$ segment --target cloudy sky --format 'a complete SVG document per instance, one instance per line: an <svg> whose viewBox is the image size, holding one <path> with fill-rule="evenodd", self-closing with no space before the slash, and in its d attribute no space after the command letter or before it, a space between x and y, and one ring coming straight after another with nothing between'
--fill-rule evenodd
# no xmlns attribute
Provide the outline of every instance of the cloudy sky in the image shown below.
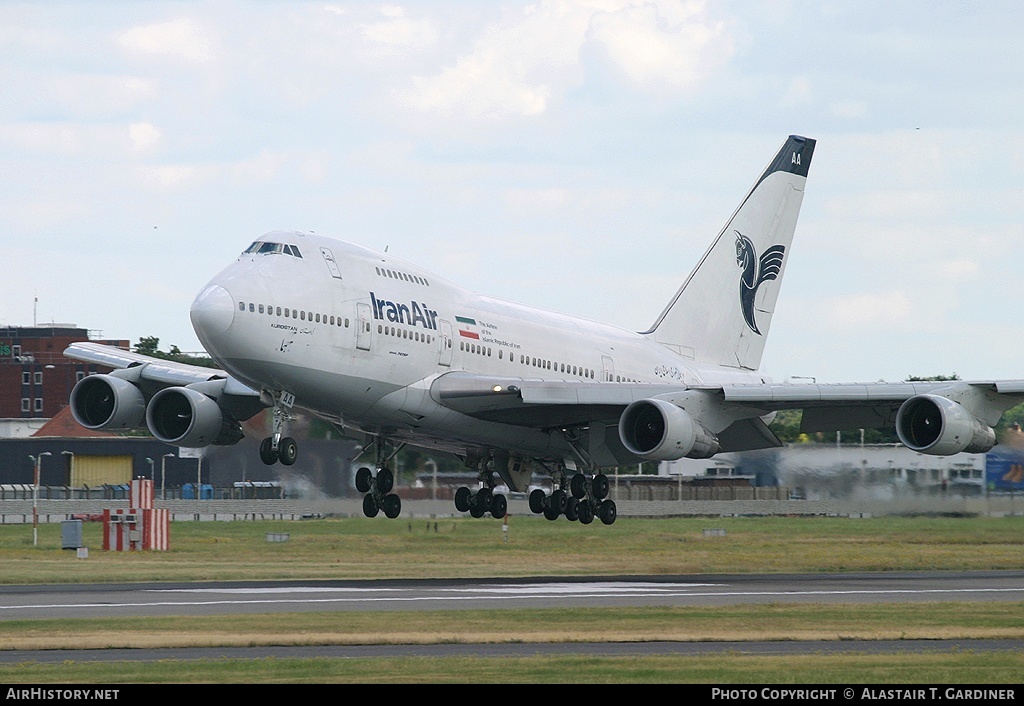
<svg viewBox="0 0 1024 706"><path fill-rule="evenodd" d="M383 249L486 293L640 330L650 325L788 133L818 139L802 212L763 365L777 379L803 375L823 381L863 381L955 372L966 378L1024 378L1024 253L1024 48L1017 2L784 1L700 2L622 0L506 2L7 2L0 3L0 235L4 268L0 284L0 324L23 325L39 322L71 322L115 338L160 337L162 345L199 350L188 319L189 304L202 285L262 233L279 228L311 230Z"/></svg>

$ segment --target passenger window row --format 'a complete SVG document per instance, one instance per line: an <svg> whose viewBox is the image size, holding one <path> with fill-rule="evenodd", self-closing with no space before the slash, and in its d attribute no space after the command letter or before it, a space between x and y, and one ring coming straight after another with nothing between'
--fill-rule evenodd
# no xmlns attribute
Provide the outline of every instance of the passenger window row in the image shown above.
<svg viewBox="0 0 1024 706"><path fill-rule="evenodd" d="M425 278L386 268L374 267L378 276L396 279L425 286L430 286L430 283Z"/></svg>
<svg viewBox="0 0 1024 706"><path fill-rule="evenodd" d="M594 378L594 371L590 369L563 363L559 364L549 360L536 358L531 356L520 354L520 363L544 369L590 379Z"/></svg>
<svg viewBox="0 0 1024 706"><path fill-rule="evenodd" d="M432 336L414 329L412 330L394 326L378 324L378 333L381 334L428 344L432 343Z"/></svg>
<svg viewBox="0 0 1024 706"><path fill-rule="evenodd" d="M460 350L466 351L475 354L481 355L487 357L491 357L492 353L492 348L480 344L468 343L464 341L460 341ZM502 352L499 348L499 360L502 356Z"/></svg>
<svg viewBox="0 0 1024 706"><path fill-rule="evenodd" d="M263 314L284 318L290 318L313 323L321 323L348 328L350 324L350 318L309 311L292 309L285 307L244 302L239 301L239 311Z"/></svg>

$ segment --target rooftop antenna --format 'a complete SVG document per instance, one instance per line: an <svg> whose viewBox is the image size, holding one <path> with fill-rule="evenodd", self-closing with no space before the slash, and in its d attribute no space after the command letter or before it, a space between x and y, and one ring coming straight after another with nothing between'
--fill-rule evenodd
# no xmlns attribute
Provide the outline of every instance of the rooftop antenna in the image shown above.
<svg viewBox="0 0 1024 706"><path fill-rule="evenodd" d="M34 296L33 309L33 327L37 327L37 314L38 296Z"/></svg>

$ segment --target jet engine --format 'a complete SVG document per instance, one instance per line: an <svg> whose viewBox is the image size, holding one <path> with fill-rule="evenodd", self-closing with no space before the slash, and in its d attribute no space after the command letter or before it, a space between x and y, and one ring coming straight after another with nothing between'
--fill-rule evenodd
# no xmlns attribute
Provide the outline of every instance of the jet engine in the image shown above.
<svg viewBox="0 0 1024 706"><path fill-rule="evenodd" d="M141 426L145 417L146 406L143 394L134 384L122 378L109 375L90 375L79 381L74 387L70 396L71 411L76 421L85 428L97 430L127 430Z"/></svg>
<svg viewBox="0 0 1024 706"><path fill-rule="evenodd" d="M155 394L146 409L146 419L150 432L160 441L180 447L203 447L211 444L226 445L237 443L243 436L240 424L220 407L216 401L196 390L181 386L166 388Z"/></svg>
<svg viewBox="0 0 1024 706"><path fill-rule="evenodd" d="M694 458L709 458L721 449L716 436L705 428L683 409L667 401L656 399L647 399L632 403L624 411L619 421L620 440L629 452L643 459L656 461L675 460L685 457Z"/></svg>
<svg viewBox="0 0 1024 706"><path fill-rule="evenodd" d="M964 451L971 453L986 453L996 444L995 432L992 428L974 416L958 403L947 398L930 394L923 394L908 399L901 405L896 418L896 431L901 442L912 450L931 455L951 455Z"/></svg>

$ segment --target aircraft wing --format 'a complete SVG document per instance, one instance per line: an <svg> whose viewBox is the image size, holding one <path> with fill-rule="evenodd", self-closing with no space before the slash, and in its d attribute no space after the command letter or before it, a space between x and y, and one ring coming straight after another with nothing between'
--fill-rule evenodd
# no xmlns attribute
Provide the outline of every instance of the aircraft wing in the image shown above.
<svg viewBox="0 0 1024 706"><path fill-rule="evenodd" d="M663 384L590 382L558 382L527 378L484 376L466 372L450 372L434 380L430 394L439 404L479 419L539 428L583 426L593 422L616 424L628 406L644 401L661 401L682 409L718 438L723 452L778 446L782 445L761 418L779 410L802 409L801 431L808 432L892 427L903 404L921 395L952 401L989 426L995 426L1004 411L1024 401L1024 380L845 384L716 384L692 386Z"/></svg>
<svg viewBox="0 0 1024 706"><path fill-rule="evenodd" d="M222 370L160 359L106 345L89 342L72 343L64 352L66 357L116 369L112 376L124 379L139 389L147 399L164 388L173 387L190 387L214 399L237 419L243 420L249 418L266 407L260 400L259 392L240 382Z"/></svg>

